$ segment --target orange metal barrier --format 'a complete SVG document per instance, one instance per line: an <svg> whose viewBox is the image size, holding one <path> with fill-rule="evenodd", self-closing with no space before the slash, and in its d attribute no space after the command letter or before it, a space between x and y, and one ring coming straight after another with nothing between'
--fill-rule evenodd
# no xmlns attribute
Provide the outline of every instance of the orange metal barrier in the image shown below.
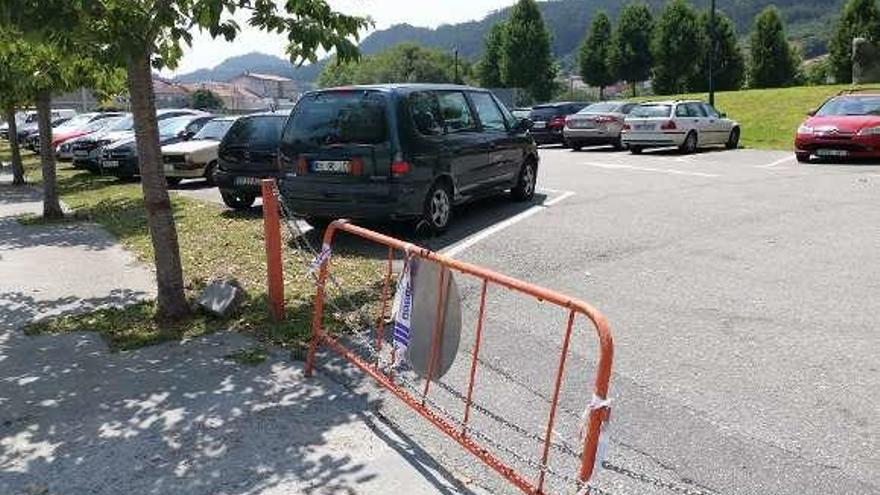
<svg viewBox="0 0 880 495"><path fill-rule="evenodd" d="M282 248L279 208L278 200L275 194L275 179L262 179L261 184L263 207L265 244L267 257L267 282L270 312L274 321L282 321L284 314L284 294L281 246Z"/></svg>
<svg viewBox="0 0 880 495"><path fill-rule="evenodd" d="M592 306L554 291L506 276L478 266L455 260L403 241L339 220L329 226L324 235L324 248L332 246L337 232L342 231L388 247L388 264L382 292L381 313L378 318L376 346L381 352L394 253L398 251L434 262L449 269L481 279L480 303L464 411L460 426L454 424L427 406L425 402L431 381L430 367L422 397L417 397L396 383L393 374L364 359L323 330L323 320L325 292L331 261L330 253L320 261L312 326L312 337L305 369L306 376L311 376L315 366L316 351L321 344L329 347L370 376L443 432L527 494L545 494L545 469L541 469L537 480L530 480L466 432L473 401L474 381L478 363L486 305L486 292L490 284L524 294L568 310L568 316L543 443L540 465L546 469L572 331L576 316L583 315L593 323L599 340L599 353L591 407L584 434L579 471L576 477L583 484L591 479L596 458L601 426L609 417L607 399L613 356L612 336L606 318ZM439 325L435 325L432 364L438 351L436 340ZM438 319L443 317L438 310Z"/></svg>

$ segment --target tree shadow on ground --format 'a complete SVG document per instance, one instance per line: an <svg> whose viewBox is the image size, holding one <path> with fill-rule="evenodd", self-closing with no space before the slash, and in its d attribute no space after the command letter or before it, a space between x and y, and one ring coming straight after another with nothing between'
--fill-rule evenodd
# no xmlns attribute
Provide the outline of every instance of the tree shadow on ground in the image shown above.
<svg viewBox="0 0 880 495"><path fill-rule="evenodd" d="M242 335L224 332L182 343L169 343L121 353L109 353L105 344L92 332L27 338L16 328L41 314L68 310L76 298L38 301L25 294L0 294L3 314L16 313L0 323L0 493L19 493L36 490L44 494L81 493L112 494L124 493L164 494L281 493L327 494L380 493L387 486L405 486L419 478L393 467L401 456L419 467L424 461L410 456L423 455L372 434L362 414L380 403L320 376L305 381L300 365L292 364L287 353L270 349L267 361L255 366L238 365L229 355L254 343ZM121 293L84 302L87 307L121 303L137 295ZM441 492L457 494L442 487L457 484L443 470L438 478L425 478Z"/></svg>

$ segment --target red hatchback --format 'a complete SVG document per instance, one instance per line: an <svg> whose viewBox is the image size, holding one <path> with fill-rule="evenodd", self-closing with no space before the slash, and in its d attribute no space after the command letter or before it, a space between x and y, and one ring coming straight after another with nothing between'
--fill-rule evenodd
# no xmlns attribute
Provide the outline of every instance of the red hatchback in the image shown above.
<svg viewBox="0 0 880 495"><path fill-rule="evenodd" d="M880 92L873 93L851 93L839 95L828 100L798 128L795 144L797 161L806 163L814 156L824 159L867 158L880 159Z"/></svg>

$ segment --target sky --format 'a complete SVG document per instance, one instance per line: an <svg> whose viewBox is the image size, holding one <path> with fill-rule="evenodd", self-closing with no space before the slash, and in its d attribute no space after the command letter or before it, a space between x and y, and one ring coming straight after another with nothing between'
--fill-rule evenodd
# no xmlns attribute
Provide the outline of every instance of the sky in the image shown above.
<svg viewBox="0 0 880 495"><path fill-rule="evenodd" d="M513 4L515 0L326 0L335 10L354 15L369 16L374 20L376 30L384 29L396 24L407 23L415 26L434 27L444 24L451 24L480 19L491 12ZM246 17L235 16L241 27L241 31L233 43L228 43L223 40L213 40L206 34L195 33L192 47L186 50L184 56L174 71L163 71L163 75L168 76L187 73L197 69L214 67L229 57L256 51L284 57L284 49L286 38L282 35L267 34L247 26Z"/></svg>

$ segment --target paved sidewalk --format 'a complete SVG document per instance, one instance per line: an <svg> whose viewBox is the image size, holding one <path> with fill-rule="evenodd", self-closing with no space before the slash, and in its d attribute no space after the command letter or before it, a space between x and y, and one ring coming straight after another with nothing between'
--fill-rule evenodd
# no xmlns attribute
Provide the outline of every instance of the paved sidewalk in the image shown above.
<svg viewBox="0 0 880 495"><path fill-rule="evenodd" d="M127 303L154 295L152 271L136 261L99 227L82 223L23 227L11 216L39 210L39 195L32 190L9 187L0 175L0 494L57 495L100 494L264 494L456 494L470 491L403 436L369 414L380 402L320 376L305 381L301 367L282 351L271 350L267 361L255 366L238 365L228 354L255 344L242 334L220 333L181 343L171 343L113 354L97 334L88 332L55 336L26 337L19 328L25 323L44 315L106 305Z"/></svg>

